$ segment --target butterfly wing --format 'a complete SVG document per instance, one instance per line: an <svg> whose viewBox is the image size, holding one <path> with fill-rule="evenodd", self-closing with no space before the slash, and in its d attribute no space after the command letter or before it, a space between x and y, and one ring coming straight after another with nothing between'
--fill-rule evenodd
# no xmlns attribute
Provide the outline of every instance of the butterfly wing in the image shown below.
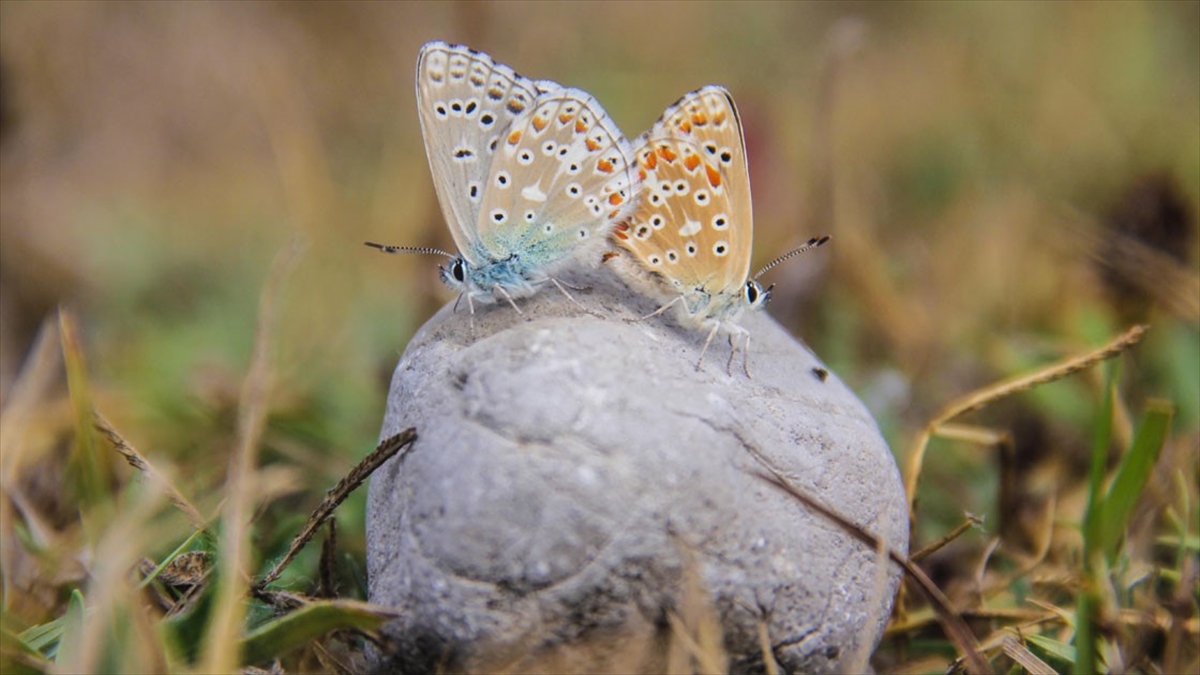
<svg viewBox="0 0 1200 675"><path fill-rule="evenodd" d="M749 276L752 244L752 212L747 162L741 126L732 97L724 87L709 86L690 93L668 108L657 123L634 143L635 166L643 183L641 196L630 216L614 231L617 242L652 273L664 280L674 292L689 296L697 292L729 301L739 292Z"/></svg>
<svg viewBox="0 0 1200 675"><path fill-rule="evenodd" d="M486 184L490 173L494 149L516 118L534 104L541 86L560 88L552 83L537 83L519 75L506 65L496 63L487 55L460 45L451 45L440 41L427 43L420 51L417 66L417 98L420 122L434 184L447 225L460 252L472 266L485 262L486 251L482 247L477 227Z"/></svg>
<svg viewBox="0 0 1200 675"><path fill-rule="evenodd" d="M477 226L482 241L499 259L518 251L536 265L545 265L567 256L576 245L588 240L603 240L632 205L633 171L629 144L593 96L578 89L564 88L543 91L532 106L516 117L492 157L492 168Z"/></svg>

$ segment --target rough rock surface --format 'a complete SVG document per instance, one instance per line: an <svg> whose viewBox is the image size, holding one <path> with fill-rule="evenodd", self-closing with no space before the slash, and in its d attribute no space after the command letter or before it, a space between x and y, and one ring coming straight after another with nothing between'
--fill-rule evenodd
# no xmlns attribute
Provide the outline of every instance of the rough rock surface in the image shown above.
<svg viewBox="0 0 1200 675"><path fill-rule="evenodd" d="M369 599L404 612L386 631L393 641L374 661L378 670L655 671L677 662L681 642L672 636L671 619L698 626L697 600L708 599L733 670L761 670L758 624L765 622L774 658L787 670L813 672L860 670L881 636L901 573L895 564L881 565L874 550L761 478L760 455L797 487L903 551L908 547L904 499L896 464L869 414L855 396L803 346L762 313L747 313L739 322L751 332L750 379L742 372L740 351L731 376L726 371L728 341L716 338L699 373L693 368L704 336L661 317L634 323L623 321L655 309L601 268L566 279L588 287L571 294L598 317L585 313L551 286L518 303L530 320L524 320L505 303L476 307L473 332L466 304L445 307L415 335L395 369L381 438L415 425L420 436L410 453L383 466L371 480L367 528Z"/></svg>

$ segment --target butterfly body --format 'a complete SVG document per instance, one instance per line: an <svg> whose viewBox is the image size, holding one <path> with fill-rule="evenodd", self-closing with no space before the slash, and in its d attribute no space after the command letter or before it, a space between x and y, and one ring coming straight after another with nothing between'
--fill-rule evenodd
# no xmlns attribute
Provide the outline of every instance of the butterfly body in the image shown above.
<svg viewBox="0 0 1200 675"><path fill-rule="evenodd" d="M510 68L464 46L433 41L422 48L417 65L417 99L426 151L443 214L459 252L441 272L442 280L472 300L512 299L532 294L543 284L554 281L552 273L590 247L601 247L615 223L627 213L634 200L635 184L628 143L595 99L585 92L548 81L532 81L517 74Z"/></svg>

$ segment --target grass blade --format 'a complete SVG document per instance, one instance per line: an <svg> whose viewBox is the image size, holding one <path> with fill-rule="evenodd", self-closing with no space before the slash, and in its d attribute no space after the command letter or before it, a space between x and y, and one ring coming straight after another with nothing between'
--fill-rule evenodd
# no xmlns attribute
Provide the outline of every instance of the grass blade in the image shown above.
<svg viewBox="0 0 1200 675"><path fill-rule="evenodd" d="M331 631L350 628L366 631L374 630L387 621L395 618L399 615L376 605L350 600L314 601L297 610L260 626L244 638L241 651L247 664L259 663L271 660L310 643L315 639Z"/></svg>
<svg viewBox="0 0 1200 675"><path fill-rule="evenodd" d="M1122 458L1109 489L1100 505L1097 534L1109 564L1113 563L1129 519L1164 445L1174 413L1174 407L1163 401L1155 401L1150 403L1133 439L1129 450Z"/></svg>
<svg viewBox="0 0 1200 675"><path fill-rule="evenodd" d="M1112 431L1117 367L1110 367L1106 372L1104 398L1096 421L1088 483L1088 500L1082 523L1083 547L1081 590L1076 607L1076 624L1074 673L1091 673L1096 671L1096 641L1099 625L1099 607L1097 561L1096 556L1100 535L1102 492L1108 453Z"/></svg>

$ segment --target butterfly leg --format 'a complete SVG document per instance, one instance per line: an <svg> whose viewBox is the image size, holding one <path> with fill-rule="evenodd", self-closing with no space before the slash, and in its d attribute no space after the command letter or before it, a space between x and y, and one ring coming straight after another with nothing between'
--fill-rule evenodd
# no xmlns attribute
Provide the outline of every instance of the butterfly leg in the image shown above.
<svg viewBox="0 0 1200 675"><path fill-rule="evenodd" d="M557 284L561 284L562 286L572 290L581 291L590 290L591 286L579 286L573 285L564 281L561 281L549 278Z"/></svg>
<svg viewBox="0 0 1200 675"><path fill-rule="evenodd" d="M474 324L475 311L471 293L468 291L459 295L459 301L464 294L468 299L469 317L470 334L473 341L476 335L475 330L475 322ZM456 308L457 310L458 301L456 301Z"/></svg>
<svg viewBox="0 0 1200 675"><path fill-rule="evenodd" d="M527 321L531 320L527 317L517 305L512 297L501 285L498 284L493 287L496 292L510 304L517 314Z"/></svg>
<svg viewBox="0 0 1200 675"><path fill-rule="evenodd" d="M681 295L670 302L658 308L658 309L651 313L636 319L625 319L629 322L638 322L646 320L662 314L675 304L684 300L684 296Z"/></svg>
<svg viewBox="0 0 1200 675"><path fill-rule="evenodd" d="M695 368L697 372L701 371L701 368L704 356L712 341L721 326L720 322L714 321L712 330L709 333L705 341Z"/></svg>
<svg viewBox="0 0 1200 675"><path fill-rule="evenodd" d="M585 290L581 287L570 286L552 277L546 278L569 300L578 308L582 311L590 315L603 318L599 313L590 310L585 307L570 294L566 289L569 287L575 290Z"/></svg>

